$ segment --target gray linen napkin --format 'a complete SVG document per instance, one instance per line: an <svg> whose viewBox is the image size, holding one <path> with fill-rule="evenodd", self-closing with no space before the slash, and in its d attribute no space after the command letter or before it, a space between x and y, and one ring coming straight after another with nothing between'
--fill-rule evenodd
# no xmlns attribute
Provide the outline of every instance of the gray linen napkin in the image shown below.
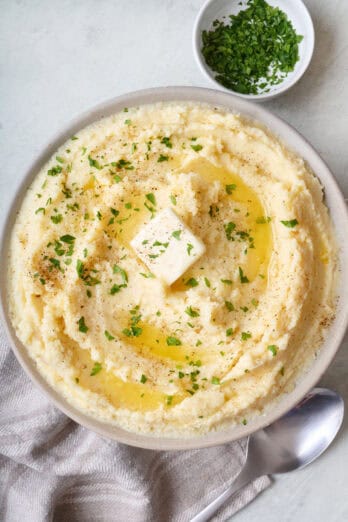
<svg viewBox="0 0 348 522"><path fill-rule="evenodd" d="M186 522L209 502L218 496L240 471L245 457L245 440L214 448L177 452L159 452L134 448L104 439L75 423L53 406L45 396L32 385L15 358L3 333L0 328L0 520L4 522L94 522L98 521L161 522ZM269 477L261 477L233 497L213 520L220 521L225 520L249 502L270 483Z"/></svg>

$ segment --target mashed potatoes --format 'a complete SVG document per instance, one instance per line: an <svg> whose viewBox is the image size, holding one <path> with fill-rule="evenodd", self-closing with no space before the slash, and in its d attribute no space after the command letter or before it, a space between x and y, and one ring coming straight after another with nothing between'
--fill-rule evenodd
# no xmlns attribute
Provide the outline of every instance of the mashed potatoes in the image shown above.
<svg viewBox="0 0 348 522"><path fill-rule="evenodd" d="M333 315L336 259L332 228L319 183L300 158L289 152L273 135L258 125L222 110L199 104L169 103L129 109L89 126L65 143L38 174L24 199L12 235L10 256L9 297L12 321L18 336L48 382L76 407L93 416L133 431L183 436L206 432L233 422L244 423L294 384L301 370L312 360ZM172 286L166 286L142 262L129 244L141 228L166 207L171 209L205 246L205 252Z"/></svg>

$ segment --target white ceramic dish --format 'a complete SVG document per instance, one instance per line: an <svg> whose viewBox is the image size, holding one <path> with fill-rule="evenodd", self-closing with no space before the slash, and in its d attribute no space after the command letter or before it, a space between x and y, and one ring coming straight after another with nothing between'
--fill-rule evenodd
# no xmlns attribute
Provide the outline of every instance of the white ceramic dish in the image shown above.
<svg viewBox="0 0 348 522"><path fill-rule="evenodd" d="M213 22L217 19L221 21L225 15L227 21L230 14L236 15L241 9L245 9L246 5L245 0L241 6L239 0L207 0L199 12L197 16L193 31L193 49L195 57L199 67L205 76L213 83L215 87L238 96L254 101L264 101L276 97L290 89L303 75L309 66L312 56L314 48L315 38L313 25L311 17L307 9L302 0L266 0L270 5L278 7L287 14L292 23L297 34L305 36L299 46L299 52L300 58L295 67L294 71L290 72L286 78L281 84L272 86L268 93L258 94L243 94L231 91L223 86L215 80L215 74L206 63L201 51L202 45L202 30L211 30Z"/></svg>
<svg viewBox="0 0 348 522"><path fill-rule="evenodd" d="M88 111L71 123L51 141L28 170L10 208L3 230L0 255L1 267L1 307L6 330L14 352L24 369L34 382L43 390L59 409L80 424L108 438L131 445L145 448L163 450L180 450L218 445L239 439L269 424L292 408L318 381L329 365L337 350L345 332L348 321L348 246L346 239L348 227L348 215L344 199L330 171L310 144L296 131L286 123L260 106L219 91L192 87L168 87L151 89L130 93L108 101ZM262 415L250 420L248 424L231 426L227 430L214 432L198 437L186 439L156 437L132 433L89 417L69 404L65 399L52 389L39 373L23 345L17 338L10 322L8 311L6 291L6 280L9 237L25 192L35 176L60 145L80 129L104 116L110 115L128 107L154 103L160 101L194 101L222 107L228 110L262 122L291 148L304 158L318 177L325 188L326 204L330 210L340 248L339 259L341 274L338 297L337 314L328 336L311 368L300 380L294 390L289 394L285 395Z"/></svg>

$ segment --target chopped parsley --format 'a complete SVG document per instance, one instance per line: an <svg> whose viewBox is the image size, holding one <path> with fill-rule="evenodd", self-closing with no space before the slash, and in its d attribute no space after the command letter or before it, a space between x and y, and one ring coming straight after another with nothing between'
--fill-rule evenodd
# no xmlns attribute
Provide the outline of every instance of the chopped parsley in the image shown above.
<svg viewBox="0 0 348 522"><path fill-rule="evenodd" d="M155 206L156 205L156 201L155 197L153 193L147 193L149 194L145 194L147 195L145 196L147 200Z"/></svg>
<svg viewBox="0 0 348 522"><path fill-rule="evenodd" d="M171 148L172 148L172 144L170 140L170 137L164 137L162 138L160 143L166 145L166 147Z"/></svg>
<svg viewBox="0 0 348 522"><path fill-rule="evenodd" d="M221 279L220 281L224 284L228 285L232 285L233 284L232 280L228 279Z"/></svg>
<svg viewBox="0 0 348 522"><path fill-rule="evenodd" d="M188 243L187 246L187 252L190 257L191 253L191 252L194 247L191 243Z"/></svg>
<svg viewBox="0 0 348 522"><path fill-rule="evenodd" d="M297 219L291 219L293 220L285 221L282 220L281 223L285 226L289 228L294 228L298 223Z"/></svg>
<svg viewBox="0 0 348 522"><path fill-rule="evenodd" d="M245 276L241 267L239 267L239 275L241 283L249 283L249 280L247 276L246 275Z"/></svg>
<svg viewBox="0 0 348 522"><path fill-rule="evenodd" d="M63 219L63 218L62 214L58 214L51 216L51 221L55 224L59 224Z"/></svg>
<svg viewBox="0 0 348 522"><path fill-rule="evenodd" d="M228 301L225 301L225 305L228 311L231 312L229 311L234 311L235 309L234 304L233 306L232 302Z"/></svg>
<svg viewBox="0 0 348 522"><path fill-rule="evenodd" d="M97 362L96 362L93 367L91 371L90 376L94 376L99 373L102 369L102 367L101 363Z"/></svg>
<svg viewBox="0 0 348 522"><path fill-rule="evenodd" d="M233 191L237 188L237 185L235 184L229 184L225 186L226 193L230 195L234 192Z"/></svg>
<svg viewBox="0 0 348 522"><path fill-rule="evenodd" d="M232 336L234 332L233 328L228 328L226 331L226 335L227 337Z"/></svg>
<svg viewBox="0 0 348 522"><path fill-rule="evenodd" d="M79 331L83 333L87 333L88 329L87 325L85 324L85 320L83 316L78 320Z"/></svg>
<svg viewBox="0 0 348 522"><path fill-rule="evenodd" d="M68 244L74 244L75 239L76 239L75 237L68 234L67 234L60 237L60 241L61 241Z"/></svg>
<svg viewBox="0 0 348 522"><path fill-rule="evenodd" d="M55 165L57 166L54 166L46 172L50 176L56 176L60 173L62 172L62 167L59 165Z"/></svg>
<svg viewBox="0 0 348 522"><path fill-rule="evenodd" d="M111 341L115 339L115 337L106 330L105 329L104 334L108 341Z"/></svg>
<svg viewBox="0 0 348 522"><path fill-rule="evenodd" d="M194 287L198 286L199 283L198 282L195 278L192 277L188 279L185 283L185 285L190 287Z"/></svg>
<svg viewBox="0 0 348 522"><path fill-rule="evenodd" d="M190 145L192 149L196 152L198 152L203 149L203 146L199 144L192 144Z"/></svg>
<svg viewBox="0 0 348 522"><path fill-rule="evenodd" d="M226 236L226 238L230 241L234 240L232 237L232 233L235 229L236 228L236 224L232 222L230 222L225 224L224 223L224 228Z"/></svg>
<svg viewBox="0 0 348 522"><path fill-rule="evenodd" d="M173 398L173 396L172 395L168 395L166 398L166 403L168 406L172 404Z"/></svg>
<svg viewBox="0 0 348 522"><path fill-rule="evenodd" d="M175 230L177 231L173 231L172 235L175 239L180 240L180 236L182 232L182 230Z"/></svg>
<svg viewBox="0 0 348 522"><path fill-rule="evenodd" d="M144 384L146 383L147 379L147 377L143 374L142 373L140 380L141 383Z"/></svg>
<svg viewBox="0 0 348 522"><path fill-rule="evenodd" d="M166 342L168 346L180 346L182 344L180 340L177 338L173 336L169 336L166 338Z"/></svg>
<svg viewBox="0 0 348 522"><path fill-rule="evenodd" d="M158 162L162 162L169 161L169 156L161 154L160 155L157 161Z"/></svg>
<svg viewBox="0 0 348 522"><path fill-rule="evenodd" d="M250 332L242 332L241 334L241 338L244 342L245 341L253 336L252 335Z"/></svg>
<svg viewBox="0 0 348 522"><path fill-rule="evenodd" d="M211 380L211 383L215 385L219 385L220 383L220 379L218 378L219 377L213 376Z"/></svg>
<svg viewBox="0 0 348 522"><path fill-rule="evenodd" d="M209 288L211 287L211 284L208 278L206 277L204 277L204 281L206 286Z"/></svg>
<svg viewBox="0 0 348 522"><path fill-rule="evenodd" d="M215 79L223 86L233 91L244 94L256 94L270 91L271 85L276 85L282 82L290 71L294 70L295 65L299 59L299 44L304 37L297 34L286 13L279 8L270 5L264 0L248 0L246 4L238 3L244 7L236 15L230 15L230 20L215 20L211 30L202 30L202 53L208 66L216 73Z"/></svg>
<svg viewBox="0 0 348 522"><path fill-rule="evenodd" d="M185 311L186 314L193 318L195 317L199 317L200 315L200 313L192 308L191 306L190 306L186 308Z"/></svg>
<svg viewBox="0 0 348 522"><path fill-rule="evenodd" d="M176 197L174 195L170 195L170 199L173 205L175 206L177 203Z"/></svg>
<svg viewBox="0 0 348 522"><path fill-rule="evenodd" d="M101 170L102 169L102 165L95 159L88 155L89 165L99 170Z"/></svg>
<svg viewBox="0 0 348 522"><path fill-rule="evenodd" d="M113 272L114 274L119 273L121 276L123 284L124 283L128 283L128 277L126 271L119 266L115 264L113 267Z"/></svg>
<svg viewBox="0 0 348 522"><path fill-rule="evenodd" d="M278 349L279 348L275 345L270 345L266 347L268 348L267 349L272 353L273 357L277 355Z"/></svg>

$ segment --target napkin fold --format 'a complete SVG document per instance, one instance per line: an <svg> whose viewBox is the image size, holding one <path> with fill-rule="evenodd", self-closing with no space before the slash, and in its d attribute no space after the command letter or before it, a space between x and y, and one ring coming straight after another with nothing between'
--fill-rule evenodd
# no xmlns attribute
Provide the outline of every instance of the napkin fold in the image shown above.
<svg viewBox="0 0 348 522"><path fill-rule="evenodd" d="M197 450L167 452L138 449L107 440L75 423L57 409L30 381L15 358L3 331L0 330L0 521L5 522L109 522L187 522L227 487L239 473L245 460L246 439L222 446ZM261 477L233 496L212 520L224 521L248 503L270 483L269 477Z"/></svg>

